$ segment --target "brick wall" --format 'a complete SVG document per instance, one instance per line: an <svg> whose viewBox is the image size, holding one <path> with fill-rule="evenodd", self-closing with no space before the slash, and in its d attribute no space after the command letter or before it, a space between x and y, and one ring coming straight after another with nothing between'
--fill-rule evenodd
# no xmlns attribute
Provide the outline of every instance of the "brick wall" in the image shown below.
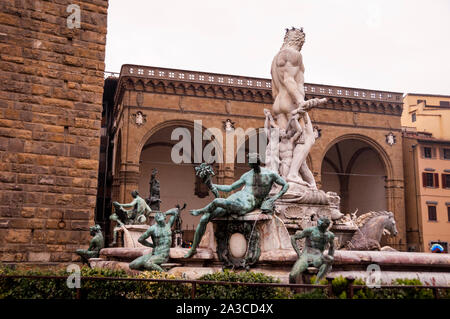
<svg viewBox="0 0 450 319"><path fill-rule="evenodd" d="M89 242L89 228L94 222L94 211L96 201L105 50L108 1L99 0L67 1L1 0L0 5L0 261L41 263L68 262L79 259L73 252L77 248L86 247ZM81 28L68 29L66 18L71 14L66 11L68 4L78 4L81 10Z"/></svg>

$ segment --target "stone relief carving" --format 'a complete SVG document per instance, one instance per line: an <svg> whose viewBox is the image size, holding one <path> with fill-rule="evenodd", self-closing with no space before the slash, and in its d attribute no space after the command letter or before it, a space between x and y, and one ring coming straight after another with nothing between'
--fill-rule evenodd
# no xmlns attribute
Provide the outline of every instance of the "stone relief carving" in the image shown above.
<svg viewBox="0 0 450 319"><path fill-rule="evenodd" d="M391 132L389 132L386 136L386 143L391 146L394 146L392 145L396 144L396 136Z"/></svg>
<svg viewBox="0 0 450 319"><path fill-rule="evenodd" d="M147 119L146 118L147 116L140 111L139 111L134 114L132 114L133 119L134 123L138 126L141 126L146 123Z"/></svg>
<svg viewBox="0 0 450 319"><path fill-rule="evenodd" d="M231 102L228 100L227 100L225 105L225 109L227 114L231 114Z"/></svg>
<svg viewBox="0 0 450 319"><path fill-rule="evenodd" d="M136 102L138 106L142 106L143 104L144 97L143 92L137 92L136 97Z"/></svg>
<svg viewBox="0 0 450 319"><path fill-rule="evenodd" d="M235 122L230 119L225 119L227 120L223 121L223 127L224 129L227 133L232 132L234 131L235 127Z"/></svg>

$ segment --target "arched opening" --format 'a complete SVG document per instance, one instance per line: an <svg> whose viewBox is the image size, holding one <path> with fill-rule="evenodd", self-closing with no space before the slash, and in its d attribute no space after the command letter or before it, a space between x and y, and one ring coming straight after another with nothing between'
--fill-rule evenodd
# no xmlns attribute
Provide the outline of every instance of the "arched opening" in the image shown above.
<svg viewBox="0 0 450 319"><path fill-rule="evenodd" d="M178 123L173 124L163 126L155 131L153 133L144 144L140 156L140 174L138 185L140 193L143 198L148 198L150 194L150 181L152 170L156 168L158 172L155 178L159 181L160 187L160 200L161 198L160 210L165 211L173 207L177 204L183 205L183 203L187 203L187 208L181 212L183 236L183 241L189 241L193 239L193 235L195 228L199 221L200 216L192 216L188 210L202 208L215 198L207 187L196 177L194 167L200 164L202 160L201 154L209 141L202 141L201 147L194 148L194 136L204 133L198 131L194 133L194 125ZM176 153L186 159L179 163L173 157L172 151L175 145L179 143L181 139L171 140L172 132L176 129L181 129L190 135L189 147ZM218 164L214 163L212 166L216 174L218 173ZM217 182L215 177L212 182ZM187 151L185 155L183 151Z"/></svg>
<svg viewBox="0 0 450 319"><path fill-rule="evenodd" d="M345 214L348 213L353 213L358 209L358 215L371 211L388 210L388 205L386 187L386 178L388 174L382 158L377 150L371 145L365 141L354 138L348 138L334 143L327 151L323 159L321 169L322 190L336 192L341 198L341 212Z"/></svg>

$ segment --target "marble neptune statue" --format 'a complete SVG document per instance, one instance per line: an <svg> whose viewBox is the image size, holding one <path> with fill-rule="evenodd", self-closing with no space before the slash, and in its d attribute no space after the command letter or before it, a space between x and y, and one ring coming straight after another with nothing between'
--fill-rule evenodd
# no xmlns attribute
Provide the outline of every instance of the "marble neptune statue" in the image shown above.
<svg viewBox="0 0 450 319"><path fill-rule="evenodd" d="M193 216L202 215L202 216L195 232L193 244L190 250L185 256L187 259L196 253L196 249L205 233L207 224L214 218L228 216L234 214L242 216L259 208L266 213L273 213L275 201L287 192L289 186L284 179L277 174L263 167L260 167L260 156L256 153L250 153L248 156L248 162L251 170L245 173L235 182L231 185L225 185L209 184L213 192L217 193L217 191L227 192L231 192L242 187L242 189L232 194L226 198L217 198L205 207L201 209L190 211ZM269 193L275 183L282 187L278 193L269 197Z"/></svg>
<svg viewBox="0 0 450 319"><path fill-rule="evenodd" d="M310 109L326 102L326 99L313 99L305 101L304 76L305 69L301 52L302 47L305 41L305 34L302 29L291 28L286 30L283 45L272 61L271 69L272 83L272 93L274 100L272 108L273 115L268 109L264 112L266 117L265 128L269 141L266 151L266 159L269 163L268 168L280 174L287 182L311 189L317 190L314 177L306 162L309 152L315 141L314 130L307 111ZM278 139L275 133L278 129Z"/></svg>

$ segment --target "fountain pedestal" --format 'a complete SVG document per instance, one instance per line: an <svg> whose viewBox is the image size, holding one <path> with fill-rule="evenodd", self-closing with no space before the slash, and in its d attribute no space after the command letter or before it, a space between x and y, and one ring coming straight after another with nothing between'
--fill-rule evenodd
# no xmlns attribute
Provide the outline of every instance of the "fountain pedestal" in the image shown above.
<svg viewBox="0 0 450 319"><path fill-rule="evenodd" d="M124 248L148 248L138 242L139 237L146 231L147 231L150 226L148 225L125 225L118 229L119 244Z"/></svg>
<svg viewBox="0 0 450 319"><path fill-rule="evenodd" d="M204 237L206 237L199 246L203 248L209 248L217 254L217 258L222 262L223 267L242 268L248 268L254 265L258 262L281 260L287 256L292 249L289 234L282 220L275 216L264 214L258 209L244 216L233 216L225 218L216 218L211 222L212 226L208 230Z"/></svg>
<svg viewBox="0 0 450 319"><path fill-rule="evenodd" d="M336 193L330 192L325 193L322 191L313 190L308 192L316 193L316 195L309 195L310 199L315 197L315 204L309 203L302 203L300 198L304 195L288 193L277 201L275 209L277 214L283 221L287 229L291 235L297 231L307 229L305 228L316 226L318 218L324 216L328 217L334 223L330 229L335 235L335 247L338 248L343 246L346 242L350 240L357 229L356 226L341 224L339 220L343 215L340 211L339 207L340 199Z"/></svg>
<svg viewBox="0 0 450 319"><path fill-rule="evenodd" d="M318 217L325 216L332 220L337 220L343 216L339 209L339 204L340 200L339 196L335 193L330 192L326 193L322 191L308 189L303 193L287 193L276 201L275 211L283 221L291 234L295 233L296 230L303 229L316 225L314 221ZM307 198L310 202L305 201L307 196Z"/></svg>

